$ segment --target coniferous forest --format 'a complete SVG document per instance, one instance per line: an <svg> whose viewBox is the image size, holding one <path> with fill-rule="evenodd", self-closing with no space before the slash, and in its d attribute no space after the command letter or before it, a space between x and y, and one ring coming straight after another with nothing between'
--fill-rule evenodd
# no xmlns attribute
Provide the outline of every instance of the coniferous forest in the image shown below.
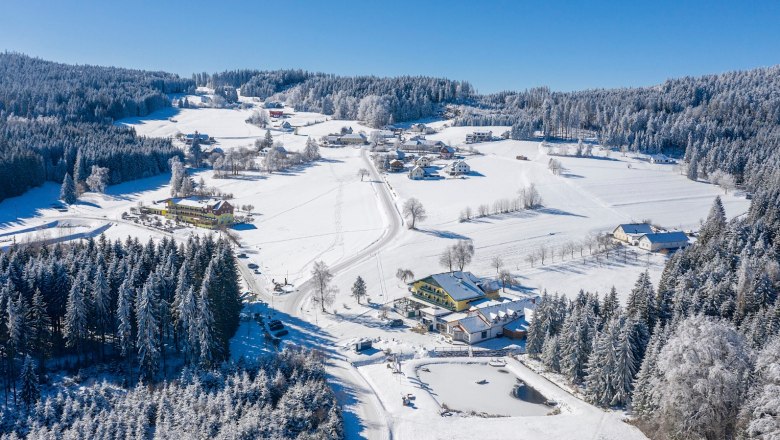
<svg viewBox="0 0 780 440"><path fill-rule="evenodd" d="M170 105L169 93L191 92L195 86L240 89L241 95L282 100L300 110L321 112L339 119L359 119L374 127L448 113L461 125L507 125L514 139L594 137L600 144L625 150L675 155L702 176L727 172L752 197L751 210L728 221L720 198L716 199L693 245L671 255L657 286L643 273L623 306L614 290L603 297L584 291L569 297L544 292L529 329L526 351L547 369L562 375L595 405L631 410L642 430L653 438L772 438L780 432L780 153L780 67L670 80L654 87L557 93L544 88L480 95L466 82L426 77L345 77L293 70L267 71L246 70L194 75L190 80L166 73L52 63L16 54L0 54L0 201L47 181L61 182L66 175L80 183L92 164L109 168L110 184L166 172L169 158L182 154L167 140L140 138L131 130L111 125L116 118L139 116ZM340 438L343 426L331 391L326 387L321 365L307 353L290 352L252 364L224 366L241 309L236 261L228 242L193 237L186 243L91 240L69 245L15 247L0 255L0 335L3 393L7 408L26 410L3 413L2 431L10 435L97 438L192 436L194 432L216 437ZM40 379L54 369L84 368L98 364L111 365L127 387L97 385L87 392L41 397Z"/></svg>
<svg viewBox="0 0 780 440"><path fill-rule="evenodd" d="M28 189L50 180L60 184L66 173L80 172L87 174L92 165L109 168L109 183L113 184L158 174L168 170L168 159L180 153L166 139L148 139L136 136L133 130L112 125L114 120L127 117L143 116L172 104L167 94L193 91L194 81L166 73L103 67L70 65L46 61L19 54L0 52L0 181L0 200L22 194Z"/></svg>

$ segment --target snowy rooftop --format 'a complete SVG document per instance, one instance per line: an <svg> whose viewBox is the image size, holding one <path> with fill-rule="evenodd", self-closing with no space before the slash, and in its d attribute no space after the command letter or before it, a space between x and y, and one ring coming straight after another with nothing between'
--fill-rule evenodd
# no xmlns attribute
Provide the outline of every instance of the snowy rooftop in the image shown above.
<svg viewBox="0 0 780 440"><path fill-rule="evenodd" d="M202 208L203 207L212 207L217 210L224 202L223 200L212 198L205 198L189 197L187 198L174 198L170 200L177 205L185 206Z"/></svg>
<svg viewBox="0 0 780 440"><path fill-rule="evenodd" d="M684 232L676 231L671 232L653 233L643 235L642 238L646 239L652 243L662 243L685 242L689 241L687 236Z"/></svg>
<svg viewBox="0 0 780 440"><path fill-rule="evenodd" d="M449 272L432 275L431 278L452 297L453 300L460 301L478 298L484 296L484 292L477 286L478 278L469 272L462 272L456 271L451 273Z"/></svg>
<svg viewBox="0 0 780 440"><path fill-rule="evenodd" d="M629 234L650 234L654 232L649 224L641 223L643 224L622 224L617 227L622 229L624 233Z"/></svg>
<svg viewBox="0 0 780 440"><path fill-rule="evenodd" d="M524 308L532 309L536 307L532 299L519 299L521 300L507 301L498 304L494 304L482 307L475 307L476 312L491 320L497 317L502 318L507 315L524 315Z"/></svg>
<svg viewBox="0 0 780 440"><path fill-rule="evenodd" d="M478 316L471 316L459 320L459 324L466 332L470 333L474 333L490 329L490 325L487 324L483 319Z"/></svg>

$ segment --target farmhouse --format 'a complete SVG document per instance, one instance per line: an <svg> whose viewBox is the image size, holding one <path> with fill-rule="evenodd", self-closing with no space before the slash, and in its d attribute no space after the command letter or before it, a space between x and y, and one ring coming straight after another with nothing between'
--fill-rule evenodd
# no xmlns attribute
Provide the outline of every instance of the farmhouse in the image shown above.
<svg viewBox="0 0 780 440"><path fill-rule="evenodd" d="M493 136L491 131L476 131L466 135L466 143L474 143L492 141Z"/></svg>
<svg viewBox="0 0 780 440"><path fill-rule="evenodd" d="M471 302L486 298L498 299L498 291L492 284L484 282L469 272L456 271L437 274L412 282L409 289L413 298L419 299L434 305L454 311L462 311L469 308Z"/></svg>
<svg viewBox="0 0 780 440"><path fill-rule="evenodd" d="M419 180L424 179L425 175L425 171L421 166L417 165L418 166L415 166L410 170L408 175L409 179L415 180Z"/></svg>
<svg viewBox="0 0 780 440"><path fill-rule="evenodd" d="M194 197L187 198L173 198L165 200L165 207L155 206L142 208L142 212L152 214L163 215L167 218L205 228L213 229L233 224L234 220L234 208L230 203L224 200Z"/></svg>
<svg viewBox="0 0 780 440"><path fill-rule="evenodd" d="M673 164L677 162L673 159L663 154L656 154L650 156L650 162L654 164Z"/></svg>
<svg viewBox="0 0 780 440"><path fill-rule="evenodd" d="M423 167L423 168L431 166L432 162L432 159L428 156L420 156L416 161L416 165L419 167Z"/></svg>
<svg viewBox="0 0 780 440"><path fill-rule="evenodd" d="M460 341L472 344L496 337L505 335L520 338L525 336L528 323L533 320L536 298L523 299L504 301L491 301L482 306L475 306L469 309L467 316L456 319L447 319L445 335L456 341Z"/></svg>
<svg viewBox="0 0 780 440"><path fill-rule="evenodd" d="M618 240L634 245L636 245L640 237L645 234L651 234L654 232L650 224L643 223L641 224L622 224L617 226L613 232L613 237Z"/></svg>
<svg viewBox="0 0 780 440"><path fill-rule="evenodd" d="M448 165L447 170L449 174L454 176L459 175L463 175L467 174L471 172L470 166L466 162L462 161L455 161Z"/></svg>
<svg viewBox="0 0 780 440"><path fill-rule="evenodd" d="M280 118L284 116L283 110L270 110L269 112L269 116L272 118Z"/></svg>
<svg viewBox="0 0 780 440"><path fill-rule="evenodd" d="M339 137L339 139L342 144L349 145L363 145L367 143L367 139L364 133L360 133L354 134L350 132Z"/></svg>
<svg viewBox="0 0 780 440"><path fill-rule="evenodd" d="M399 160L395 159L397 160L392 160L389 165L389 170L392 172L400 172L404 170L404 163Z"/></svg>
<svg viewBox="0 0 780 440"><path fill-rule="evenodd" d="M283 131L293 131L293 127L288 121L284 121L279 125L279 129Z"/></svg>
<svg viewBox="0 0 780 440"><path fill-rule="evenodd" d="M190 144L195 140L196 140L203 143L209 142L210 138L207 134L203 133L199 133L198 131L193 132L195 133L190 133L185 135L185 143Z"/></svg>
<svg viewBox="0 0 780 440"><path fill-rule="evenodd" d="M642 249L651 251L670 250L682 248L687 246L689 242L687 235L684 232L676 231L664 232L644 234L638 239L638 246Z"/></svg>
<svg viewBox="0 0 780 440"><path fill-rule="evenodd" d="M446 146L441 146L439 150L439 154L440 158L445 159L451 159L454 157L455 151L452 147Z"/></svg>

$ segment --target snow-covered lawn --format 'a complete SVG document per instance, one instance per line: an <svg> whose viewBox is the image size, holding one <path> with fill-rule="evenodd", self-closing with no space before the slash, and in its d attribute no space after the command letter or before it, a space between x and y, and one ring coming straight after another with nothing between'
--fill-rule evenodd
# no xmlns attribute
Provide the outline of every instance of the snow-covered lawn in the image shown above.
<svg viewBox="0 0 780 440"><path fill-rule="evenodd" d="M670 165L653 165L639 158L613 153L611 158L559 158L566 170L560 177L547 170L548 156L539 150L539 143L505 140L473 145L481 154L463 156L475 173L464 178L412 181L402 173L359 179L358 169L371 167L362 148L320 149L323 159L311 165L278 173L247 172L235 179L215 179L211 170L193 171L193 177L234 195L233 205L254 205L255 222L234 229L248 258L240 260L246 288L264 296L290 331L286 340L325 349L341 363L328 369L340 381L350 412L346 417L352 433L372 436L391 428L396 438L644 438L632 427L622 422L619 414L602 411L581 402L513 360L507 368L547 397L562 403L562 415L489 418L439 416L437 403L413 381L415 361L405 365L405 376L392 374L383 364L370 364L381 357L380 349L424 359L426 351L448 344L440 335L411 332L415 322L406 319L406 327L390 328L378 317L380 305L407 294L407 286L394 276L398 268L411 269L417 278L444 270L438 262L441 251L462 239L472 239L477 253L467 269L483 277L497 273L490 262L498 255L522 284L505 295L516 296L539 293L543 289L574 295L580 288L604 294L614 284L624 299L640 272L648 270L656 283L667 257L640 252L636 258L618 253L597 260L586 251L531 265L525 257L542 245L553 248L584 239L588 234L611 231L617 224L647 218L668 228L695 228L708 211L714 197L723 192L713 185L688 181ZM108 238L138 237L141 241L171 236L183 241L192 233L208 233L201 229L183 228L170 233L122 219L122 215L140 202L147 203L169 197L168 174L112 186L105 194L84 193L80 202L64 211L55 210L59 188L51 182L0 204L0 246L42 233L34 228L56 221L82 225L91 230L105 225ZM200 109L162 110L146 118L120 121L147 136L166 136L197 131L214 136L222 149L252 145L266 131L245 122L254 110ZM370 133L370 129L355 121L325 121L325 116L288 110L291 124L301 126L298 135L272 130L273 137L289 150L302 150L309 135L316 139L347 126ZM517 190L533 183L542 195L544 208L459 222L459 213L466 208L517 196ZM335 269L336 299L324 315L312 301L306 284L312 264L319 259ZM231 345L234 355L256 356L268 350L256 321L245 320ZM429 215L416 231L398 227L403 203L411 197L419 198ZM429 137L460 146L473 127L449 127ZM365 278L371 303L358 304L349 293L356 276ZM750 203L743 198L722 194L728 216L743 214ZM355 354L348 349L349 343L360 337L374 338L376 350L368 354ZM270 282L286 279L294 286L289 293L268 297ZM415 392L417 409L401 406L400 394ZM442 366L442 377L467 373ZM260 276L247 269L247 262L260 265ZM498 136L506 127L488 127ZM527 155L529 161L516 160L516 155ZM347 361L360 365L360 375ZM445 120L429 124L443 128ZM449 162L438 160L435 165L441 167ZM508 388L501 400L510 399Z"/></svg>

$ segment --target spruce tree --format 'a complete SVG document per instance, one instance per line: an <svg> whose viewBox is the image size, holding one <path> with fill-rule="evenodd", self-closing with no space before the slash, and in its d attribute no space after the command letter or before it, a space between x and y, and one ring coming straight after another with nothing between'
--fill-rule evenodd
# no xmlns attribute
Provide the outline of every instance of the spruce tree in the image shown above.
<svg viewBox="0 0 780 440"><path fill-rule="evenodd" d="M151 282L146 282L137 297L136 311L137 325L138 332L137 336L138 358L141 376L144 380L152 381L159 368L159 350L160 350L157 330L159 319L158 314L159 310L157 293Z"/></svg>
<svg viewBox="0 0 780 440"><path fill-rule="evenodd" d="M352 287L352 296L355 297L359 305L361 303L361 299L366 295L366 284L362 277L358 276L355 282Z"/></svg>
<svg viewBox="0 0 780 440"><path fill-rule="evenodd" d="M70 174L66 174L63 180L59 196L61 200L67 204L74 204L77 200L78 196L75 183L71 177Z"/></svg>
<svg viewBox="0 0 780 440"><path fill-rule="evenodd" d="M20 374L21 386L21 394L20 396L22 401L28 409L32 408L40 396L40 386L35 363L31 357L27 355L24 360Z"/></svg>

